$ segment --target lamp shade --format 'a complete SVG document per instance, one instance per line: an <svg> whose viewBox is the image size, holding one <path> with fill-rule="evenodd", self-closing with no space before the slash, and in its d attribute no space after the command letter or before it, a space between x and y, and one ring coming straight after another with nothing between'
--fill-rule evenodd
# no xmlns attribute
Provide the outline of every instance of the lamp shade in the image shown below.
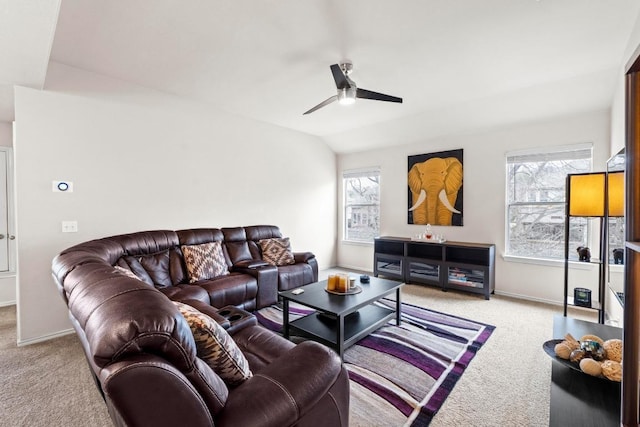
<svg viewBox="0 0 640 427"><path fill-rule="evenodd" d="M624 174L623 170L618 172L610 172L607 177L608 183L607 192L608 190L608 215L611 217L620 217L624 216Z"/></svg>
<svg viewBox="0 0 640 427"><path fill-rule="evenodd" d="M605 172L600 173L578 174L572 174L568 175L568 181L569 207L568 212L569 216L596 217L603 217L605 213Z"/></svg>

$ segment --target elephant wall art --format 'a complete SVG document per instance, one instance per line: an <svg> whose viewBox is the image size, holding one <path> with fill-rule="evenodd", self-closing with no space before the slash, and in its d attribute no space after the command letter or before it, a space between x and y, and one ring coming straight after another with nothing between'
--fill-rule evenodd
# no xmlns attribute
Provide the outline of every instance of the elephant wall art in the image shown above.
<svg viewBox="0 0 640 427"><path fill-rule="evenodd" d="M408 206L408 224L452 225L463 226L462 218L463 194L462 188L463 180L463 149L419 155L409 156L408 161Z"/></svg>

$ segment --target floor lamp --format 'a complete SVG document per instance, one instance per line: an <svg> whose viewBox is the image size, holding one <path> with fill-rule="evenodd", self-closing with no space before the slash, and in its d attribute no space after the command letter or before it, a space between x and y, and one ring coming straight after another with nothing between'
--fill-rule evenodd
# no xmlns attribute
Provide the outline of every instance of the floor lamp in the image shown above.
<svg viewBox="0 0 640 427"><path fill-rule="evenodd" d="M607 187L606 183L607 179L605 171L595 173L573 174L567 175L566 194L565 239L565 285L564 289L565 295L564 316L567 316L568 286L568 269L569 251L570 217L596 217L600 219L600 255L598 287L600 309L598 311L598 323L604 323L605 285L605 258L607 254L607 236L606 213Z"/></svg>

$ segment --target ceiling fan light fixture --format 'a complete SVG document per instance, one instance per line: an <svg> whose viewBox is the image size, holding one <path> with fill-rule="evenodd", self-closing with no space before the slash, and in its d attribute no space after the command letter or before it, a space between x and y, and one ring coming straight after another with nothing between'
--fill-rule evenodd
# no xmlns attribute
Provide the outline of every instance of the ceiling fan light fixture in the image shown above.
<svg viewBox="0 0 640 427"><path fill-rule="evenodd" d="M348 88L338 90L338 102L342 105L350 105L354 103L355 103L356 95L356 88L352 87L348 87Z"/></svg>
<svg viewBox="0 0 640 427"><path fill-rule="evenodd" d="M347 105L355 103L356 98L362 98L372 100L391 102L398 103L403 103L402 98L388 95L364 89L358 88L353 80L348 77L353 67L351 63L344 63L340 64L332 64L330 68L337 90L337 94L330 97L324 101L303 113L303 115L309 114L335 101L342 105Z"/></svg>

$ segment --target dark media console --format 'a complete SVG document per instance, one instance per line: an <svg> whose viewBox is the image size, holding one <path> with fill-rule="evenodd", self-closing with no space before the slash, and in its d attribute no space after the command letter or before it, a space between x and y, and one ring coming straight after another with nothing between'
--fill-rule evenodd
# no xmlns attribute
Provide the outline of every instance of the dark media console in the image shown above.
<svg viewBox="0 0 640 427"><path fill-rule="evenodd" d="M386 277L412 283L436 286L445 291L452 289L482 294L488 300L495 289L495 245L478 243L416 241L406 238L385 236L376 238L374 244L374 275Z"/></svg>

